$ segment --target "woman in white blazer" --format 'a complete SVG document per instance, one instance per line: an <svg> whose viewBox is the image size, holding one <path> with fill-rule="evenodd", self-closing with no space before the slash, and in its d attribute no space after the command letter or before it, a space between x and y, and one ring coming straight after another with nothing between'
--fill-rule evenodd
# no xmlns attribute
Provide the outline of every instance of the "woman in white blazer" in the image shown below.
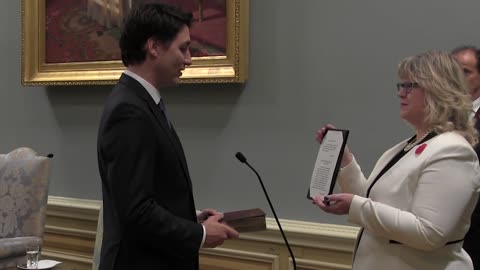
<svg viewBox="0 0 480 270"><path fill-rule="evenodd" d="M384 269L393 270L414 270L445 269L452 270L473 269L471 260L466 252L462 249L463 239L470 225L470 218L477 201L480 184L480 171L477 157L472 147L477 141L476 133L469 119L472 105L462 71L454 58L447 53L439 51L432 51L405 59L399 64L398 74L401 81L397 86L400 103L400 116L414 127L416 134L411 138L401 142L385 152L377 162L369 177L365 178L355 158L346 146L342 159L338 182L343 193L330 195L326 198L317 195L313 201L324 211L335 214L348 214L348 220L361 226L355 249L353 261L353 269L366 270ZM322 142L326 129L333 127L328 125L317 131L317 141ZM331 201L327 206L324 200Z"/></svg>

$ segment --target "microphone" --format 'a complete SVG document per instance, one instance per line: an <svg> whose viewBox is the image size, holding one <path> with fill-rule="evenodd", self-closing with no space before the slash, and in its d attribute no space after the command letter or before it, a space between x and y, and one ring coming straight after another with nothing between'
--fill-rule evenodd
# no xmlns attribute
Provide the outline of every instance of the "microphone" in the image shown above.
<svg viewBox="0 0 480 270"><path fill-rule="evenodd" d="M260 176L256 170L248 163L246 157L240 152L236 152L235 156L240 162L246 164L256 175L260 183L266 198L272 211L277 224L279 228L285 243L292 259L293 265L293 269L296 270L296 262L293 253L286 237L280 223L269 197L262 180Z"/></svg>
<svg viewBox="0 0 480 270"><path fill-rule="evenodd" d="M45 157L52 158L55 156L51 153L49 154Z"/></svg>
<svg viewBox="0 0 480 270"><path fill-rule="evenodd" d="M235 155L238 160L242 163L246 163L247 161L246 157L240 152L237 152L236 155ZM248 163L247 164L248 166Z"/></svg>

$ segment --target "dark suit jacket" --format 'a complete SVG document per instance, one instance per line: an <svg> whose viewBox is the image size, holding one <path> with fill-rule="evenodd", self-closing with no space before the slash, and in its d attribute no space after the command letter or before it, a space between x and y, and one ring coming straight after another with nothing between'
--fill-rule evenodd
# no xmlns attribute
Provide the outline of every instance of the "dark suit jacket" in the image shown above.
<svg viewBox="0 0 480 270"><path fill-rule="evenodd" d="M174 130L170 128L162 112L142 85L128 75L123 74L107 100L100 124L97 149L99 169L101 174L104 214L104 231L99 270L144 269L180 270L178 269L193 270L198 269L198 253L203 234L203 227L197 223L191 182L182 146Z"/></svg>
<svg viewBox="0 0 480 270"><path fill-rule="evenodd" d="M480 203L480 199L471 217L471 223L470 228L468 232L465 237L464 244L464 248L470 256L472 260L474 265L474 269L480 269ZM480 134L480 110L476 112L474 122L475 120L475 127ZM480 160L480 143L473 147L475 151Z"/></svg>

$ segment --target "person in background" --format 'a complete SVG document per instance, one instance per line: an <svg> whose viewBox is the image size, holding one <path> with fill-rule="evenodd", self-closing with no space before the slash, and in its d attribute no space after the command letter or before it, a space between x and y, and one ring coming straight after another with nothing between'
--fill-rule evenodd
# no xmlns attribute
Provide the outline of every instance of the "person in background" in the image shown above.
<svg viewBox="0 0 480 270"><path fill-rule="evenodd" d="M97 150L99 169L102 181L104 230L99 269L104 270L160 269L165 270L195 270L199 268L198 256L200 247L215 247L222 244L225 239L238 237L238 233L230 227L220 222L223 214L211 209L196 214L191 181L182 145L169 119L159 89L177 84L184 68L191 64L189 28L192 20L192 15L171 6L160 4L147 4L134 7L127 16L120 39L120 46L123 64L127 67L106 101L99 129Z"/></svg>
<svg viewBox="0 0 480 270"><path fill-rule="evenodd" d="M452 51L452 55L456 58L462 68L470 90L471 98L473 102L473 106L470 115L473 120L477 132L480 132L480 50L473 46L462 46L456 48ZM480 206L478 203L472 215L470 228L465 238L463 247L472 258L474 269L480 269ZM478 156L480 157L480 146L478 143L474 148Z"/></svg>
<svg viewBox="0 0 480 270"><path fill-rule="evenodd" d="M472 105L462 70L452 55L441 51L429 51L403 60L399 65L398 74L400 81L397 85L397 92L400 102L400 117L413 127L415 135L399 143L388 150L380 157L369 177L365 178L355 158L346 146L341 162L341 169L337 179L343 193L314 197L314 203L325 212L341 215L348 215L348 221L361 226L354 253L353 270L407 270L412 269L433 270L444 269L448 270L473 269L470 257L462 248L464 237L469 227L471 215L477 202L480 185L480 171L478 159L472 147L477 143L477 135L469 118ZM317 141L321 144L326 130L332 125L327 125L317 131Z"/></svg>

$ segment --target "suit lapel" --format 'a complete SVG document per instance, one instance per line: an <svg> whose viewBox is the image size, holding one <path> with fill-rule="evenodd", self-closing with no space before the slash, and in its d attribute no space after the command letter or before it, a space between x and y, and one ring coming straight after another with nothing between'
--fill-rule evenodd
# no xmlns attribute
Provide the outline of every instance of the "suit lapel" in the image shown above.
<svg viewBox="0 0 480 270"><path fill-rule="evenodd" d="M156 119L160 124L165 134L166 133L171 145L175 150L175 154L178 162L179 162L185 177L186 182L190 192L190 199L191 204L190 208L192 209L191 215L192 221L196 221L195 204L194 205L193 190L192 185L183 149L180 141L175 131L172 123L168 124L166 117L163 116L160 108L156 105L150 97L149 107L155 116Z"/></svg>
<svg viewBox="0 0 480 270"><path fill-rule="evenodd" d="M118 82L125 84L128 88L133 90L136 95L146 102L147 106L150 111L154 116L171 142L173 143L173 139L172 135L169 131L169 127L167 122L165 121L161 111L160 110L146 90L138 81L123 73Z"/></svg>
<svg viewBox="0 0 480 270"><path fill-rule="evenodd" d="M378 174L382 171L391 159L404 147L409 140L404 140L384 153L382 157L381 157L372 171L369 177L369 181L373 181L373 179L377 178ZM385 174L389 173L387 171Z"/></svg>
<svg viewBox="0 0 480 270"><path fill-rule="evenodd" d="M175 148L175 152L183 170L191 190L191 183L189 175L185 157L181 143L175 131L172 123L168 124L166 118L163 116L161 111L156 104L152 101L153 102L149 102L149 106L155 117L160 124L163 130L167 135L170 141L172 146Z"/></svg>
<svg viewBox="0 0 480 270"><path fill-rule="evenodd" d="M160 109L151 99L148 103L150 109L154 115L157 121L158 122L170 141L171 145L175 148L175 152L178 160L182 168L186 178L190 189L192 189L189 175L185 157L181 144L174 130L172 123L168 124L166 118L162 114Z"/></svg>
<svg viewBox="0 0 480 270"><path fill-rule="evenodd" d="M179 140L173 128L174 127L170 128L165 117L163 116L161 111L157 104L153 100L146 90L139 82L127 75L122 74L119 81L124 84L129 88L133 90L137 96L138 96L146 102L149 109L159 124L162 130L167 136L169 140L171 145L174 147L176 156L182 168L190 189L192 191L192 187L190 178L183 149Z"/></svg>

